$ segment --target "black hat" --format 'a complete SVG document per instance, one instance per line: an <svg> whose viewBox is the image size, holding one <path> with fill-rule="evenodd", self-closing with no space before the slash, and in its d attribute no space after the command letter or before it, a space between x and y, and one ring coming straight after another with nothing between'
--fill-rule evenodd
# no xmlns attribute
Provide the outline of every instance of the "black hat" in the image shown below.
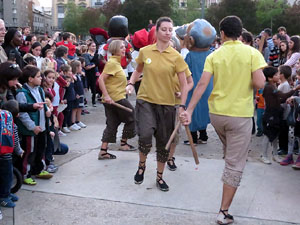
<svg viewBox="0 0 300 225"><path fill-rule="evenodd" d="M111 37L123 37L125 38L128 34L128 20L125 16L119 15L115 16L114 16L110 19L108 27L108 35Z"/></svg>

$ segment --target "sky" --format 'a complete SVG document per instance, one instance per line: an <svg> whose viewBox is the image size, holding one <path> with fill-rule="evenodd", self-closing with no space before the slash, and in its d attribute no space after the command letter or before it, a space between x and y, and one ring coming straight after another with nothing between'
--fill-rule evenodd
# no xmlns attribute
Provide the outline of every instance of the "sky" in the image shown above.
<svg viewBox="0 0 300 225"><path fill-rule="evenodd" d="M39 0L41 6L47 7L51 7L52 5L52 0Z"/></svg>

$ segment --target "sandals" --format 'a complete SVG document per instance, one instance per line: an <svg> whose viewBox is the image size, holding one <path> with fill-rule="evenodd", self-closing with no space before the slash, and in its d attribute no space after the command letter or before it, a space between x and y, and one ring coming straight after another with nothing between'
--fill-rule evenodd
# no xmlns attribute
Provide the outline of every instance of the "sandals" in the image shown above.
<svg viewBox="0 0 300 225"><path fill-rule="evenodd" d="M174 171L178 168L177 167L175 164L175 157L173 157L169 159L168 158L167 163L168 168L170 171Z"/></svg>
<svg viewBox="0 0 300 225"><path fill-rule="evenodd" d="M139 166L137 171L134 177L135 184L142 184L144 179L144 174L146 166L145 165L145 161L143 162L139 162ZM142 170L142 171L141 175L140 172L139 174L140 170Z"/></svg>
<svg viewBox="0 0 300 225"><path fill-rule="evenodd" d="M138 149L133 146L127 143L127 141L121 140L121 147L118 149L121 151L134 151ZM124 146L128 146L130 148L127 149L123 149L122 147Z"/></svg>
<svg viewBox="0 0 300 225"><path fill-rule="evenodd" d="M108 153L107 154L107 149L105 149L101 148L101 150L99 153L98 158L98 160L114 159L116 159L116 156L112 154ZM105 153L101 153L101 152L102 151L106 152ZM107 157L108 156L110 157Z"/></svg>
<svg viewBox="0 0 300 225"><path fill-rule="evenodd" d="M162 172L157 171L157 175L156 184L158 188L162 191L169 191L169 187L163 179L162 178L162 174L164 173L160 173ZM159 182L163 181L162 182L162 183Z"/></svg>
<svg viewBox="0 0 300 225"><path fill-rule="evenodd" d="M217 223L220 224L225 225L230 224L234 222L234 220L233 216L227 213L227 214L224 212L228 212L228 208L227 210L221 210L221 208L217 218Z"/></svg>

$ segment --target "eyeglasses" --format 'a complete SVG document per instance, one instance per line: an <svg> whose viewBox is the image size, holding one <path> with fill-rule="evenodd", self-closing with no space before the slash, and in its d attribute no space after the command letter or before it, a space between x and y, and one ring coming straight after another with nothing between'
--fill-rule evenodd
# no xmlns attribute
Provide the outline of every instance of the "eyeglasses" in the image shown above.
<svg viewBox="0 0 300 225"><path fill-rule="evenodd" d="M12 64L8 67L11 68L15 69L20 67L19 66L18 64Z"/></svg>

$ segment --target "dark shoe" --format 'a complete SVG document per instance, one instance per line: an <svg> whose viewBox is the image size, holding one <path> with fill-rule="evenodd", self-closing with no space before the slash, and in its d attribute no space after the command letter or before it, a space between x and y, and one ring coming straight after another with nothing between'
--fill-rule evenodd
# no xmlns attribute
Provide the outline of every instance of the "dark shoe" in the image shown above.
<svg viewBox="0 0 300 225"><path fill-rule="evenodd" d="M127 143L127 141L121 140L121 147L118 149L121 151L134 151L138 149L133 146Z"/></svg>
<svg viewBox="0 0 300 225"><path fill-rule="evenodd" d="M165 191L169 191L169 187L166 183L162 178L162 174L164 174L157 171L157 175L156 184L158 188L162 191L167 192Z"/></svg>
<svg viewBox="0 0 300 225"><path fill-rule="evenodd" d="M107 153L107 149L105 149L101 148L101 149L98 156L98 160L114 159L118 158L114 155L109 153ZM106 153L101 153L101 151L103 151Z"/></svg>
<svg viewBox="0 0 300 225"><path fill-rule="evenodd" d="M283 155L287 155L288 151L281 149L278 150L278 155L282 156Z"/></svg>
<svg viewBox="0 0 300 225"><path fill-rule="evenodd" d="M11 201L15 202L19 200L19 197L14 194L10 193L9 196L9 197L11 200Z"/></svg>
<svg viewBox="0 0 300 225"><path fill-rule="evenodd" d="M258 131L256 134L257 137L259 137L263 136L263 132L262 131Z"/></svg>
<svg viewBox="0 0 300 225"><path fill-rule="evenodd" d="M172 159L168 159L167 164L169 170L174 171L178 168L177 167L175 164L175 157L170 158Z"/></svg>
<svg viewBox="0 0 300 225"><path fill-rule="evenodd" d="M0 199L0 206L10 208L14 208L15 207L15 203L8 197L9 198L4 198Z"/></svg>
<svg viewBox="0 0 300 225"><path fill-rule="evenodd" d="M139 166L137 171L134 177L135 184L142 184L144 179L145 166L145 161L143 162L139 162ZM140 170L142 171L140 175Z"/></svg>
<svg viewBox="0 0 300 225"><path fill-rule="evenodd" d="M186 141L184 141L185 146L186 145L190 145L190 143L187 139ZM194 142L194 146L197 146L197 142L198 142L199 141Z"/></svg>

